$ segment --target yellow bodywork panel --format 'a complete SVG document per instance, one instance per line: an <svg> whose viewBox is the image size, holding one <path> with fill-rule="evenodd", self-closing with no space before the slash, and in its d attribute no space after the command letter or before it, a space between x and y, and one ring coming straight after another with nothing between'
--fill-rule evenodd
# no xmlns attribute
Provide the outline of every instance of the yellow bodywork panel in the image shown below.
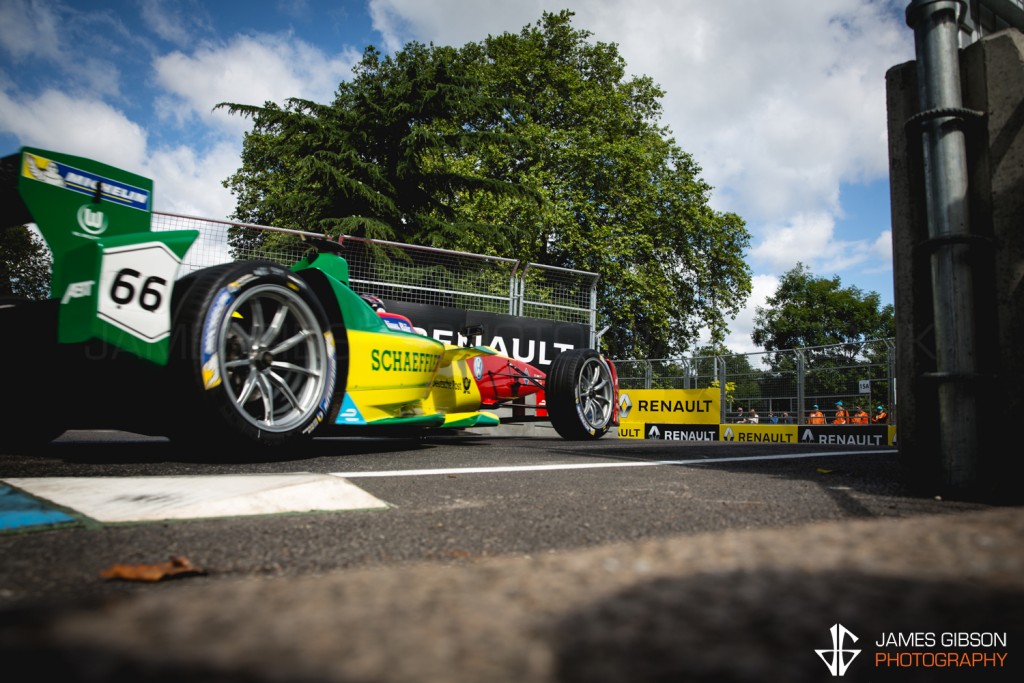
<svg viewBox="0 0 1024 683"><path fill-rule="evenodd" d="M401 418L435 415L444 415L444 427L497 425L500 421L496 414L480 411L481 395L473 374L473 359L488 353L487 349L455 346L414 334L382 334L375 332L348 330L349 368L346 400L338 424L371 424Z"/></svg>
<svg viewBox="0 0 1024 683"><path fill-rule="evenodd" d="M481 396L477 383L473 379L471 367L472 359L460 358L439 369L434 379L433 388L428 401L431 405L432 409L440 412L451 413L478 410L481 405Z"/></svg>
<svg viewBox="0 0 1024 683"><path fill-rule="evenodd" d="M427 337L413 334L384 334L349 329L349 365L347 393L359 409L364 419L369 422L387 417L423 415L422 401L430 394L432 380L443 357L445 344Z"/></svg>

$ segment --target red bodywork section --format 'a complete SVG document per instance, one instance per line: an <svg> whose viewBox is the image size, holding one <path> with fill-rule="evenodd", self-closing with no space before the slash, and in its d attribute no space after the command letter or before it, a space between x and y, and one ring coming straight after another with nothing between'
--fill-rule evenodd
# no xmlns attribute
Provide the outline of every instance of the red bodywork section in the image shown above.
<svg viewBox="0 0 1024 683"><path fill-rule="evenodd" d="M619 389L617 371L612 361L607 358L603 358L610 372L613 384L612 425L617 426L619 425Z"/></svg>
<svg viewBox="0 0 1024 683"><path fill-rule="evenodd" d="M491 409L508 404L523 408L534 407L536 417L547 417L545 390L546 373L523 361L502 356L483 355L473 359L473 376L481 396L481 409ZM424 333L415 327L409 318L399 314L387 312L381 307L375 310L390 328L410 332ZM619 397L617 371L610 359L604 359L610 372L613 384L612 425L619 425ZM523 406L525 397L535 395L535 406Z"/></svg>
<svg viewBox="0 0 1024 683"><path fill-rule="evenodd" d="M483 408L492 408L522 399L527 396L536 395L536 416L547 417L544 389L545 373L537 368L525 362L501 356L482 356L474 359L474 364L479 360L482 364L480 371L475 366L473 374L480 392Z"/></svg>

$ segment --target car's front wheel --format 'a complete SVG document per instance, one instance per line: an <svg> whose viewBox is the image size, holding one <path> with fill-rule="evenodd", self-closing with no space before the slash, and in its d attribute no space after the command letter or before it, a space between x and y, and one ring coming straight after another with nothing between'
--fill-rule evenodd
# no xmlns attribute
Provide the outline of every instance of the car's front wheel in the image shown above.
<svg viewBox="0 0 1024 683"><path fill-rule="evenodd" d="M226 264L199 271L183 289L181 300L177 302L170 366L172 377L181 383L180 399L186 413L175 434L179 439L276 447L308 439L327 416L337 377L338 367L334 340L325 311L308 284L280 265L257 261Z"/></svg>
<svg viewBox="0 0 1024 683"><path fill-rule="evenodd" d="M562 437L571 440L598 439L608 432L614 418L614 379L608 365L597 351L590 349L574 349L557 354L547 375L545 389L548 411L552 425Z"/></svg>

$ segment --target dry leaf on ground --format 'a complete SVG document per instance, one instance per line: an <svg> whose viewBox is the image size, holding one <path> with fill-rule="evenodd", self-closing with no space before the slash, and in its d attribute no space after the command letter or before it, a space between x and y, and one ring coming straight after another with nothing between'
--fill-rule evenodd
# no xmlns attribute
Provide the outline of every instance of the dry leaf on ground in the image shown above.
<svg viewBox="0 0 1024 683"><path fill-rule="evenodd" d="M167 562L152 564L116 564L100 572L100 577L107 580L112 580L116 579L134 581L155 582L163 579L188 575L205 575L205 571L193 565L187 558L180 556L170 557Z"/></svg>

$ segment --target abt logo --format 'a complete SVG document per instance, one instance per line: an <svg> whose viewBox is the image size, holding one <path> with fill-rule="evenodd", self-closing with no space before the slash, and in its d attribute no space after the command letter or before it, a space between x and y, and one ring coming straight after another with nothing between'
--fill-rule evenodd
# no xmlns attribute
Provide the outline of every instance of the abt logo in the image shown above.
<svg viewBox="0 0 1024 683"><path fill-rule="evenodd" d="M845 649L845 640L848 636L855 644L859 638L842 625L837 623L830 628L833 645L831 649L820 649L814 650L826 665L833 677L842 677L861 650Z"/></svg>

